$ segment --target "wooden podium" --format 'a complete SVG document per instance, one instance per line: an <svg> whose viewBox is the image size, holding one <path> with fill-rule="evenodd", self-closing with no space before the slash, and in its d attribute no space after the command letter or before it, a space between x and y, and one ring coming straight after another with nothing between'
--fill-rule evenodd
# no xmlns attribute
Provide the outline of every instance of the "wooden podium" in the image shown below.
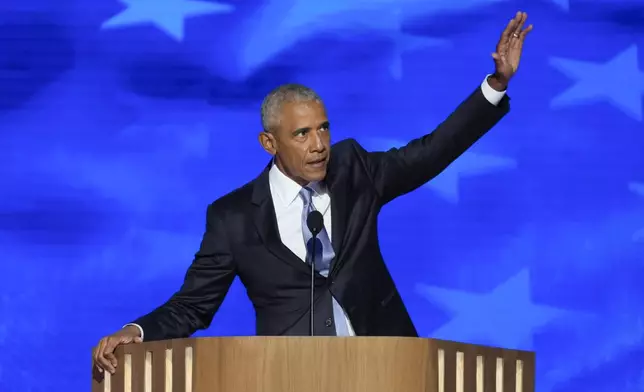
<svg viewBox="0 0 644 392"><path fill-rule="evenodd" d="M119 363L115 375L93 372L92 392L424 392L534 392L535 356L533 352L511 350L432 339L387 337L236 337L232 338L190 338L128 345L119 347L115 353Z"/></svg>

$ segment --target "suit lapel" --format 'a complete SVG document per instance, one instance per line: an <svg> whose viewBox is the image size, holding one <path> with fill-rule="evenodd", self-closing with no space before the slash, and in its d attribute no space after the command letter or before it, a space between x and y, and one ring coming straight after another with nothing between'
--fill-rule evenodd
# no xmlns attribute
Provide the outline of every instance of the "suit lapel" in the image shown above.
<svg viewBox="0 0 644 392"><path fill-rule="evenodd" d="M342 258L343 245L348 217L347 202L347 190L344 181L343 172L338 165L334 164L335 161L332 154L326 181L329 189L331 200L332 234L332 244L336 255L331 268L331 275L340 267Z"/></svg>
<svg viewBox="0 0 644 392"><path fill-rule="evenodd" d="M288 263L297 269L310 274L310 270L309 266L293 253L281 240L275 214L275 210L270 191L268 172L269 174L270 164L255 181L253 187L252 203L254 204L253 220L260 238L267 250L281 260Z"/></svg>

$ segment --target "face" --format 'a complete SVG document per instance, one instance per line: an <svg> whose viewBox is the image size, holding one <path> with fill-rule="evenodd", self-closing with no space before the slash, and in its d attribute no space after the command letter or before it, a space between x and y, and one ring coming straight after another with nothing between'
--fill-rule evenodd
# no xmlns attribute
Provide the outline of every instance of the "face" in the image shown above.
<svg viewBox="0 0 644 392"><path fill-rule="evenodd" d="M330 154L330 133L329 124L324 107L321 103L313 102L288 102L283 105L280 120L279 126L270 132L261 132L260 137L260 142L266 151L275 156L276 164L285 174L302 186L315 181L320 181L325 178Z"/></svg>

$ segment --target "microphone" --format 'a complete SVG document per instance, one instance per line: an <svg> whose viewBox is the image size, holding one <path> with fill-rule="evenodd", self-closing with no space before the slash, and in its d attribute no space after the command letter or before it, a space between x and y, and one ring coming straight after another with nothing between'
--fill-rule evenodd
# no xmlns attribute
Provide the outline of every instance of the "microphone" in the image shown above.
<svg viewBox="0 0 644 392"><path fill-rule="evenodd" d="M308 214L307 219L307 225L309 230L310 230L314 237L321 232L324 226L323 216L319 211L315 210Z"/></svg>
<svg viewBox="0 0 644 392"><path fill-rule="evenodd" d="M311 267L310 308L310 336L314 336L314 287L315 271L316 237L322 230L324 227L324 223L322 214L319 211L315 210L309 213L307 217L307 226L312 234L310 260Z"/></svg>

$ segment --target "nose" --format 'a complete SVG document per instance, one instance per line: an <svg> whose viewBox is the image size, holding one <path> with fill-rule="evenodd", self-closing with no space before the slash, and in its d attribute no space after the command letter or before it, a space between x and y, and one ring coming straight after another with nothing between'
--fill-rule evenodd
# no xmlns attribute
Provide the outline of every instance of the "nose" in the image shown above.
<svg viewBox="0 0 644 392"><path fill-rule="evenodd" d="M312 132L310 133L311 137L310 150L312 152L323 152L325 148L325 146L322 137L319 133L320 132Z"/></svg>

